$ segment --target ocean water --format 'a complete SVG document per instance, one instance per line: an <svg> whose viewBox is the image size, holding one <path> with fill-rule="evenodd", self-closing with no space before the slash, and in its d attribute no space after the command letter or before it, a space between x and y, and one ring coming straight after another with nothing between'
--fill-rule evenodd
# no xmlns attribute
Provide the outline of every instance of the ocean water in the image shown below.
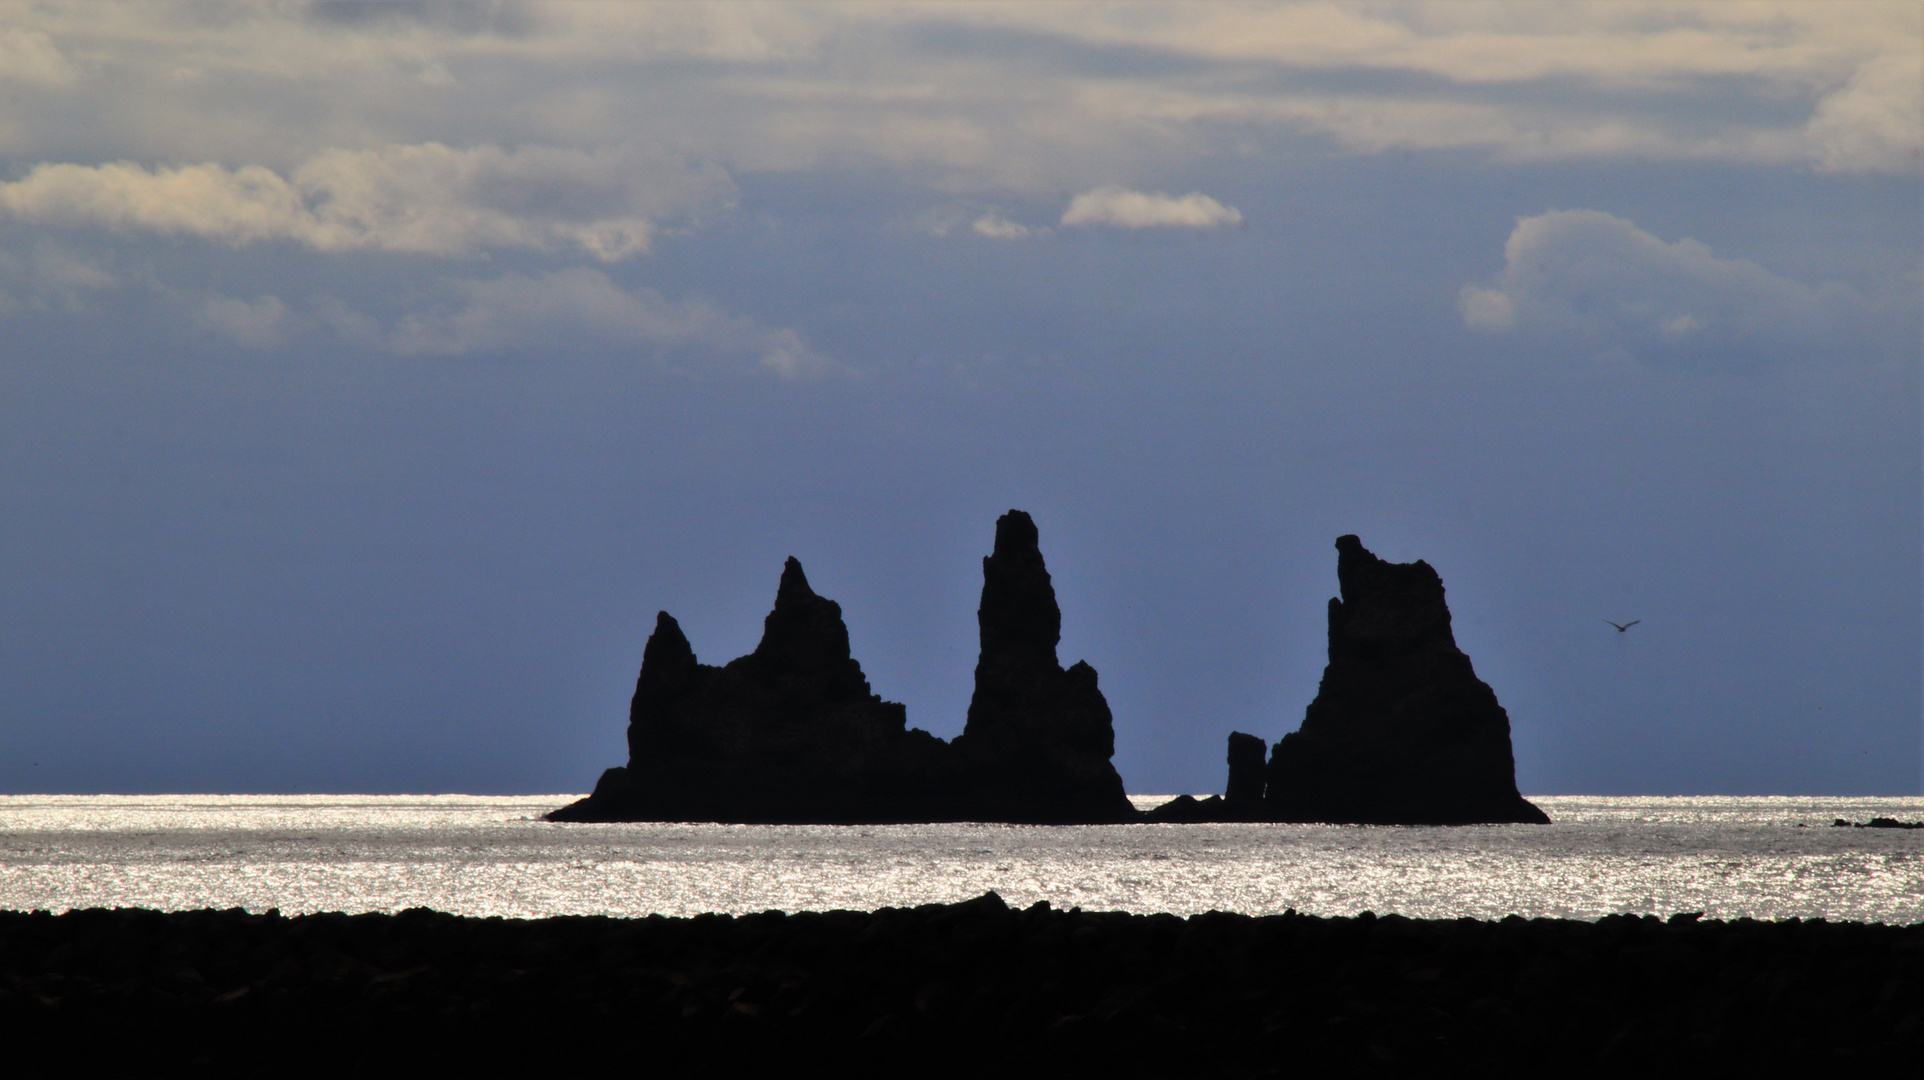
<svg viewBox="0 0 1924 1080"><path fill-rule="evenodd" d="M1537 797L1555 825L1436 828L1256 825L1015 826L972 824L888 826L557 825L537 816L576 797L430 796L0 796L0 909L64 909L100 906L366 912L422 906L481 917L857 909L962 900L994 888L1011 904L1133 911L1352 914L1366 910L1420 917L1554 916L1591 919L1617 912L1924 922L1924 831L1829 828L1833 818L1924 820L1924 798Z"/></svg>

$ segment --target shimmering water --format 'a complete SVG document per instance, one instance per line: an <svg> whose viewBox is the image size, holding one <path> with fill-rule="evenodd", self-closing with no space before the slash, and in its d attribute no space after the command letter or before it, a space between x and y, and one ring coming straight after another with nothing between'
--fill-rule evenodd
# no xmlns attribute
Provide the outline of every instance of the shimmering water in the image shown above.
<svg viewBox="0 0 1924 1080"><path fill-rule="evenodd" d="M92 906L389 911L420 905L471 915L639 914L881 907L964 899L994 888L1010 903L1187 914L1212 909L1349 915L1364 910L1430 917L1527 915L1593 918L1616 912L1704 911L1713 917L1816 917L1909 923L1924 921L1924 832L1829 828L1834 817L1924 819L1924 799L1539 797L1554 826L1407 828L1254 825L777 827L698 825L555 825L535 818L575 796L497 798L457 796L0 796L0 909L61 909Z"/></svg>

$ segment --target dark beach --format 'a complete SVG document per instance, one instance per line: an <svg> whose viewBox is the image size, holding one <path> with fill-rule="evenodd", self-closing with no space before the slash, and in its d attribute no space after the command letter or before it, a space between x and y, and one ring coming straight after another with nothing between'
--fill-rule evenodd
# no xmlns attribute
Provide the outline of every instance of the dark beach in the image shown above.
<svg viewBox="0 0 1924 1080"><path fill-rule="evenodd" d="M14 1075L381 1074L422 1071L595 1068L611 1057L631 1068L727 1075L767 1067L946 1076L1062 1074L1282 1076L1304 1071L1389 1075L1452 1065L1509 1071L1681 1073L1856 1068L1912 1063L1924 1042L1924 926L1615 916L1598 921L1357 918L1138 915L1008 907L994 893L963 904L739 917L476 919L431 912L286 917L231 911L96 910L0 914L0 1015Z"/></svg>

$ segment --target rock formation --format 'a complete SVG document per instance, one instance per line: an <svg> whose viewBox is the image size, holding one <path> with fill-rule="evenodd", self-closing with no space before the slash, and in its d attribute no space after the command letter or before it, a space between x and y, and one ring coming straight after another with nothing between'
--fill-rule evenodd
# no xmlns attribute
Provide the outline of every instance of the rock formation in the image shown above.
<svg viewBox="0 0 1924 1080"><path fill-rule="evenodd" d="M1057 658L1061 619L1051 580L1039 549L1037 528L1028 514L1014 509L997 520L993 553L984 559L984 583L978 615L981 647L966 727L953 745L966 779L965 816L982 820L1051 823L1130 821L1138 818L1111 763L1114 747L1113 720L1093 667L1080 661L1065 671Z"/></svg>
<svg viewBox="0 0 1924 1080"><path fill-rule="evenodd" d="M1265 764L1266 745L1259 737L1239 732L1230 732L1227 752L1228 778L1224 798L1227 811L1245 820L1258 818L1264 814Z"/></svg>
<svg viewBox="0 0 1924 1080"><path fill-rule="evenodd" d="M721 667L700 664L673 617L662 611L646 646L630 713L628 767L608 769L589 798L550 814L550 820L683 820L774 823L922 820L938 810L948 791L947 746L926 732L906 727L904 707L873 694L857 660L853 659L839 605L812 592L799 562L791 557L785 564L775 602L756 650Z"/></svg>
<svg viewBox="0 0 1924 1080"><path fill-rule="evenodd" d="M663 611L647 644L630 711L628 766L607 769L590 797L548 815L555 821L675 820L766 823L863 823L965 820L1062 823L1137 820L1110 760L1114 745L1111 717L1092 668L1081 662L1064 672L1056 659L1060 614L1029 515L1013 510L998 522L995 552L986 559L980 621L983 647L965 733L951 745L906 724L905 708L875 696L851 651L839 604L813 593L797 560L789 558L756 651L720 667L700 664L675 620Z"/></svg>
<svg viewBox="0 0 1924 1080"><path fill-rule="evenodd" d="M1426 563L1391 564L1369 553L1354 535L1337 539L1340 598L1329 603L1328 662L1316 699L1308 706L1301 728L1277 743L1267 769L1267 816L1280 821L1398 824L1547 823L1547 816L1517 793L1508 716L1454 640L1440 576Z"/></svg>
<svg viewBox="0 0 1924 1080"><path fill-rule="evenodd" d="M1154 823L1250 822L1267 820L1268 809L1263 800L1265 781L1265 744L1259 737L1239 732L1229 734L1227 758L1229 776L1225 794L1198 800L1189 795L1182 795L1148 812L1145 820Z"/></svg>
<svg viewBox="0 0 1924 1080"><path fill-rule="evenodd" d="M1906 822L1891 817L1871 817L1868 822L1858 823L1841 818L1833 819L1832 827L1914 830L1924 828L1924 821Z"/></svg>

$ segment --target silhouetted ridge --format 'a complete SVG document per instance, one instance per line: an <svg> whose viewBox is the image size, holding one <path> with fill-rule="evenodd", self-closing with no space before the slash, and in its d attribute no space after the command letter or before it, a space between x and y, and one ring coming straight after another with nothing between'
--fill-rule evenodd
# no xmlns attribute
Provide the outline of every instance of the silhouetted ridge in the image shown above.
<svg viewBox="0 0 1924 1080"><path fill-rule="evenodd" d="M1502 921L1208 912L1184 916L1009 905L994 892L960 903L850 911L526 919L453 916L421 908L350 915L108 909L0 913L0 1026L11 1032L8 1075L22 1077L262 1075L333 1076L599 1075L613 1062L635 1062L643 1075L954 1079L1000 1077L1200 1078L1519 1075L1526 1065L1553 1076L1914 1076L1924 1002L1924 926L1616 914L1592 921L1510 917Z"/></svg>

